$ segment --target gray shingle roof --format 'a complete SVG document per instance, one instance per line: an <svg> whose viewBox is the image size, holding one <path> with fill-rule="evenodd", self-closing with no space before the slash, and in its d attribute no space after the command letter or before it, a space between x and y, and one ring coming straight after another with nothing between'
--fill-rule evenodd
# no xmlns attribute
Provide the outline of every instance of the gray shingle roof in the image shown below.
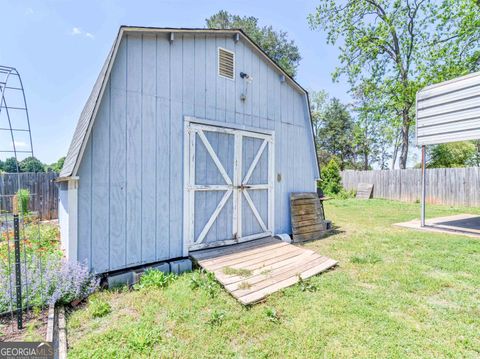
<svg viewBox="0 0 480 359"><path fill-rule="evenodd" d="M112 47L96 81L89 97L82 111L77 124L63 167L60 174L60 178L64 177L68 177L72 175L75 166L81 150L82 144L86 136L87 132L96 104L100 99L99 97L103 84L106 79L107 69L113 55L113 51L114 47Z"/></svg>

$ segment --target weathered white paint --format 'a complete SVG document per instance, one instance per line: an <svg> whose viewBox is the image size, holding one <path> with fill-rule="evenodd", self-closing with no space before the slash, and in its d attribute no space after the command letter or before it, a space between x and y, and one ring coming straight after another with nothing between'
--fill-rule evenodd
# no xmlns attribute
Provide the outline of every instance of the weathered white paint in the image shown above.
<svg viewBox="0 0 480 359"><path fill-rule="evenodd" d="M423 89L417 93L417 98L416 103L417 109L416 140L417 146L468 140L480 139L480 72L479 72L430 86Z"/></svg>
<svg viewBox="0 0 480 359"><path fill-rule="evenodd" d="M60 229L61 247L65 254L66 260L78 260L78 230L77 226L78 222L77 218L78 214L78 177L70 177L68 181L58 183L59 195L59 221Z"/></svg>
<svg viewBox="0 0 480 359"><path fill-rule="evenodd" d="M68 182L64 181L66 182L61 182L57 184L58 188L58 218L60 230L61 247L66 253L68 248L69 226L69 219L68 196Z"/></svg>
<svg viewBox="0 0 480 359"><path fill-rule="evenodd" d="M68 182L68 211L69 215L68 220L68 247L66 251L66 255L67 259L78 260L78 220L77 222L78 214L78 178L72 177Z"/></svg>

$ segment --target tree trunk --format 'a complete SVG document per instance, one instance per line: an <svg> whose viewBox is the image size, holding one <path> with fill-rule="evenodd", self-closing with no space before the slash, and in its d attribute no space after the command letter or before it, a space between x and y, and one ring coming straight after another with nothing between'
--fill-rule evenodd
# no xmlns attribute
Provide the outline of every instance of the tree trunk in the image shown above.
<svg viewBox="0 0 480 359"><path fill-rule="evenodd" d="M409 136L410 120L408 114L408 110L404 110L403 113L403 123L401 131L401 136L402 136L400 159L399 163L400 169L405 169L407 164L408 155L409 143Z"/></svg>
<svg viewBox="0 0 480 359"><path fill-rule="evenodd" d="M394 149L392 156L392 162L391 169L394 170L395 168L395 166L398 154L398 146L395 146Z"/></svg>
<svg viewBox="0 0 480 359"><path fill-rule="evenodd" d="M392 165L391 169L394 170L395 168L396 163L398 156L398 152L400 144L397 140L394 145L394 149L392 155Z"/></svg>
<svg viewBox="0 0 480 359"><path fill-rule="evenodd" d="M364 150L364 170L368 170L369 165L369 161L368 156L371 148L370 147L369 139L368 134L368 118L365 124L364 139L365 137Z"/></svg>

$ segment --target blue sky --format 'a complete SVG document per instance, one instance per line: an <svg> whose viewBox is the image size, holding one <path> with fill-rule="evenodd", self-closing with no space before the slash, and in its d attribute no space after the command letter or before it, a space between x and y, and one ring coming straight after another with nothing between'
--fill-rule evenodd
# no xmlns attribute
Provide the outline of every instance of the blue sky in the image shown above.
<svg viewBox="0 0 480 359"><path fill-rule="evenodd" d="M324 33L310 30L306 19L307 15L315 10L316 1L299 0L291 1L259 1L241 0L219 1L194 0L160 1L62 1L58 0L34 1L2 1L2 20L0 24L0 64L16 67L22 76L28 102L35 154L42 162L51 163L66 154L78 117L89 94L120 25L129 25L170 27L204 27L205 18L222 9L241 15L252 15L259 18L262 25L269 25L288 32L290 38L296 41L303 58L298 69L297 81L310 91L323 89L344 101L349 101L346 83L332 83L331 74L338 62L336 48L326 45Z"/></svg>

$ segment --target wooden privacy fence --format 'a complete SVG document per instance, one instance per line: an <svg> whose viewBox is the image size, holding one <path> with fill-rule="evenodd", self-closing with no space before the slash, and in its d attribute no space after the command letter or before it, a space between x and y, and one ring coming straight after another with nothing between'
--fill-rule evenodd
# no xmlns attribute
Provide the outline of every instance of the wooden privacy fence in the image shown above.
<svg viewBox="0 0 480 359"><path fill-rule="evenodd" d="M445 168L427 169L427 174L426 199L427 203L457 206L480 206L480 167L471 167L469 168ZM371 183L374 185L373 194L373 198L381 198L412 202L419 201L421 197L421 169L406 169L404 170L383 170L361 171L346 170L341 172L343 185L348 190L356 190L359 183Z"/></svg>
<svg viewBox="0 0 480 359"><path fill-rule="evenodd" d="M53 172L47 173L19 173L21 174L12 173L0 174L0 211L12 212L12 203L13 195L17 192L18 188L17 176L20 176L20 187L28 189L31 195L29 206L29 211L37 211L42 220L58 219L58 192L57 187L53 181L59 176Z"/></svg>

